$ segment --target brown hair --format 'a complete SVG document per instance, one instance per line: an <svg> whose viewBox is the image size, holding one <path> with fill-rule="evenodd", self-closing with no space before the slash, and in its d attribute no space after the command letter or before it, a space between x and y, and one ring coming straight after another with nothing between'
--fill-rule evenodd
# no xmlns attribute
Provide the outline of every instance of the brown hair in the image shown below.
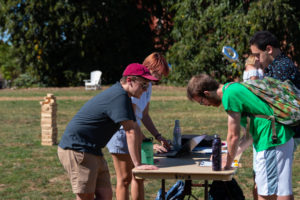
<svg viewBox="0 0 300 200"><path fill-rule="evenodd" d="M188 83L187 90L187 96L190 101L195 101L192 99L196 96L198 96L205 97L204 92L205 91L216 91L219 87L219 83L214 79L210 76L206 74L200 74L192 77Z"/></svg>
<svg viewBox="0 0 300 200"><path fill-rule="evenodd" d="M165 59L162 55L161 53L155 52L146 57L144 61L143 60L143 65L147 67L147 68L152 71L156 71L163 72L161 73L165 76L168 76L169 72L169 68L167 63Z"/></svg>
<svg viewBox="0 0 300 200"><path fill-rule="evenodd" d="M125 83L127 82L127 77L131 77L131 80L134 81L138 79L143 79L143 80L148 82L150 81L140 76L122 76L120 80L120 82L124 84Z"/></svg>

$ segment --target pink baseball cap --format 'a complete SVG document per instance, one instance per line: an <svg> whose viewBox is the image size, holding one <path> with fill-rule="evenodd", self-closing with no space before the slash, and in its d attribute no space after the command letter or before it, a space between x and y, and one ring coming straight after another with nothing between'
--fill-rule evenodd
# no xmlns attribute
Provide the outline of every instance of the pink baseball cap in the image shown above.
<svg viewBox="0 0 300 200"><path fill-rule="evenodd" d="M152 76L150 72L144 65L137 63L132 63L127 66L123 73L123 76L140 76L151 81L158 81L158 79Z"/></svg>

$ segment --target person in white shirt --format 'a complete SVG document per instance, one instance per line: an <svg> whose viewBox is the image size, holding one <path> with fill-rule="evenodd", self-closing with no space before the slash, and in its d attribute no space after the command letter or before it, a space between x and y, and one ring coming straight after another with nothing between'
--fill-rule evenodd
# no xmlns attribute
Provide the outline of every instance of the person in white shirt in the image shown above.
<svg viewBox="0 0 300 200"><path fill-rule="evenodd" d="M264 75L263 71L260 66L259 62L256 60L254 55L250 55L246 60L245 65L245 69L243 73L243 80L244 82L250 80L263 79Z"/></svg>
<svg viewBox="0 0 300 200"><path fill-rule="evenodd" d="M262 79L264 78L264 74L262 68L260 64L257 60L254 55L251 55L246 59L245 64L245 69L243 75L243 82L247 82L249 80L255 80ZM241 139L241 143L247 143L250 145L253 141L252 136L248 133L246 132L246 128L242 128L243 132L245 133L243 138ZM254 200L258 200L257 187L254 181L253 191L253 196ZM253 170L254 179L255 181L255 161L253 160ZM256 156L256 151L254 147L253 148L253 159L255 158Z"/></svg>
<svg viewBox="0 0 300 200"><path fill-rule="evenodd" d="M144 188L142 179L137 180L132 174L132 170L134 167L129 154L127 145L126 140L126 135L121 127L119 131L113 136L107 145L107 147L112 156L117 178L116 195L116 200L129 200L129 186L131 182L131 199L136 200L144 200ZM140 98L131 98L133 107L135 111L136 119L139 126L143 123L146 128L154 137L162 145L155 145L156 150L161 151L167 151L170 147L167 141L159 132L156 128L149 114L149 110L150 100L152 92L152 85L150 82L148 89L144 92ZM167 76L169 72L169 68L167 63L164 57L159 53L155 52L151 54L144 60L143 65L148 68L152 76L156 77L157 79L161 80L162 76ZM141 131L140 133L140 144L145 137Z"/></svg>

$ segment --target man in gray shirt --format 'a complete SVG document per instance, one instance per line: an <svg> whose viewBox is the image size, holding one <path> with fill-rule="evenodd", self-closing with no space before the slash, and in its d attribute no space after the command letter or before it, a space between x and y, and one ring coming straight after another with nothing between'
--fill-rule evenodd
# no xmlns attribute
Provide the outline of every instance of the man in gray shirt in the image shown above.
<svg viewBox="0 0 300 200"><path fill-rule="evenodd" d="M148 87L150 81L157 81L157 79L151 75L148 69L144 66L138 63L134 63L127 66L120 81L87 102L72 119L66 128L58 147L58 154L60 161L66 170L70 179L73 191L76 195L76 199L80 200L107 199L112 199L112 192L109 171L101 150L107 143L113 135L119 128L122 124L126 133L129 152L135 167L142 169L157 169L157 167L150 165L141 165L138 148L137 134L139 131L139 126L137 125L130 97L134 97L139 98Z"/></svg>

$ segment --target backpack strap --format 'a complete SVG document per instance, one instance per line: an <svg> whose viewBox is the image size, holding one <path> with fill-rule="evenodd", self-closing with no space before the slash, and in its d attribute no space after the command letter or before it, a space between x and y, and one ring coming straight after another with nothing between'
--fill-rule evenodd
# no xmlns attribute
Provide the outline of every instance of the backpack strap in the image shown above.
<svg viewBox="0 0 300 200"><path fill-rule="evenodd" d="M246 137L249 138L250 132L250 123L251 119L248 115L247 117L247 121L246 130Z"/></svg>
<svg viewBox="0 0 300 200"><path fill-rule="evenodd" d="M253 115L256 117L263 118L269 120L271 120L272 130L272 143L275 144L279 141L278 140L276 130L275 122L275 118L274 116L262 115Z"/></svg>

